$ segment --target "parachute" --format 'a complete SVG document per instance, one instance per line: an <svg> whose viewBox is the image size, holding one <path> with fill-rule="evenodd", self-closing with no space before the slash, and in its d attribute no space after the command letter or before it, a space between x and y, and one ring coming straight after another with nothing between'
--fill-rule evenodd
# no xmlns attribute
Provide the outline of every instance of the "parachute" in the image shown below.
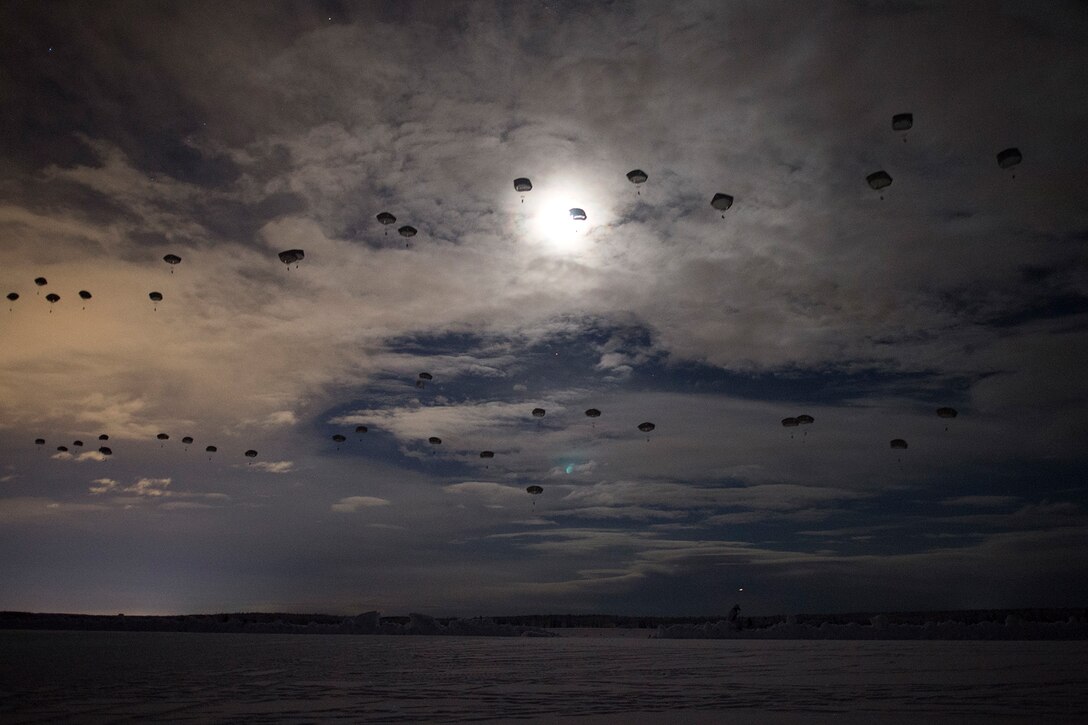
<svg viewBox="0 0 1088 725"><path fill-rule="evenodd" d="M331 436L332 440L338 443L342 443L342 442L346 441L346 437L341 434L335 434Z"/></svg>
<svg viewBox="0 0 1088 725"><path fill-rule="evenodd" d="M79 447L83 447L84 444L82 440L76 440L73 442L73 446Z"/></svg>
<svg viewBox="0 0 1088 725"><path fill-rule="evenodd" d="M79 290L78 295L82 300L86 301L91 299L92 295L89 291L85 290Z"/></svg>
<svg viewBox="0 0 1088 725"><path fill-rule="evenodd" d="M479 456L483 459L489 459L494 458L494 452L489 450L485 450L480 452Z"/></svg>
<svg viewBox="0 0 1088 725"><path fill-rule="evenodd" d="M178 264L182 261L180 257L174 254L168 254L163 257L163 261L170 265L171 265L171 274L173 274L173 267Z"/></svg>
<svg viewBox="0 0 1088 725"><path fill-rule="evenodd" d="M112 456L112 449L105 446L103 446L98 449L98 452L105 456Z"/></svg>
<svg viewBox="0 0 1088 725"><path fill-rule="evenodd" d="M98 440L103 441L108 441L109 439L109 435L107 434L103 434L99 435Z"/></svg>
<svg viewBox="0 0 1088 725"><path fill-rule="evenodd" d="M571 208L569 211L570 218L575 221L585 221L587 218L586 212L580 208Z"/></svg>
<svg viewBox="0 0 1088 725"><path fill-rule="evenodd" d="M41 287L47 285L47 279L43 277L39 277L34 279L35 286Z"/></svg>
<svg viewBox="0 0 1088 725"><path fill-rule="evenodd" d="M1010 147L999 152L996 157L998 165L1002 169L1009 169L1021 163L1022 159L1022 155L1019 149L1014 147Z"/></svg>
<svg viewBox="0 0 1088 725"><path fill-rule="evenodd" d="M187 446L193 443L194 439L190 436L186 436L182 438L182 442L186 445L186 449L184 450L187 450Z"/></svg>
<svg viewBox="0 0 1088 725"><path fill-rule="evenodd" d="M169 439L169 435L165 433L159 433L156 437L159 441L164 441Z"/></svg>
<svg viewBox="0 0 1088 725"><path fill-rule="evenodd" d="M380 212L376 217L379 222L384 226L388 226L396 222L396 217L392 214L388 212Z"/></svg>
<svg viewBox="0 0 1088 725"><path fill-rule="evenodd" d="M160 292L154 291L148 294L149 299L155 303L154 310L157 311L157 303L163 300L163 296Z"/></svg>
<svg viewBox="0 0 1088 725"><path fill-rule="evenodd" d="M601 411L594 408L590 408L585 411L585 414L587 417L594 418L600 417Z"/></svg>
<svg viewBox="0 0 1088 725"><path fill-rule="evenodd" d="M913 113L899 113L892 116L892 129L896 131L902 131L904 132L911 129L913 125ZM907 141L905 132L903 138L904 143Z"/></svg>
<svg viewBox="0 0 1088 725"><path fill-rule="evenodd" d="M46 299L50 304L51 306L49 311L52 312L52 305L60 300L60 296L54 293L49 293L51 294L46 295Z"/></svg>
<svg viewBox="0 0 1088 725"><path fill-rule="evenodd" d="M892 439L890 442L890 449L908 449L908 443L903 439Z"/></svg>
<svg viewBox="0 0 1088 725"><path fill-rule="evenodd" d="M524 204L524 193L531 191L533 187L529 178L524 177L521 177L514 179L513 184L516 191L522 194L521 201Z"/></svg>
<svg viewBox="0 0 1088 725"><path fill-rule="evenodd" d="M369 432L367 426L363 425L360 425L355 428L355 432L361 434Z"/></svg>
<svg viewBox="0 0 1088 725"><path fill-rule="evenodd" d="M656 426L651 422L644 422L638 425L638 429L643 432L650 432L654 430Z"/></svg>
<svg viewBox="0 0 1088 725"><path fill-rule="evenodd" d="M538 485L531 485L526 488L526 492L534 496L539 495L543 493L543 488Z"/></svg>
<svg viewBox="0 0 1088 725"><path fill-rule="evenodd" d="M409 225L405 225L398 228L398 232L402 237L409 238L414 237L417 233L417 229L414 227Z"/></svg>
<svg viewBox="0 0 1088 725"><path fill-rule="evenodd" d="M799 425L806 425L814 423L814 419L812 416L805 414L795 417Z"/></svg>
<svg viewBox="0 0 1088 725"><path fill-rule="evenodd" d="M278 255L279 260L283 263L288 266L293 263L297 265L305 256L304 250L300 249L291 249L280 252Z"/></svg>
<svg viewBox="0 0 1088 725"><path fill-rule="evenodd" d="M783 427L796 427L801 424L797 418L793 417L782 418L781 423Z"/></svg>
<svg viewBox="0 0 1088 725"><path fill-rule="evenodd" d="M255 458L258 454L257 450L250 449L246 451L245 451L244 455L249 458Z"/></svg>
<svg viewBox="0 0 1088 725"><path fill-rule="evenodd" d="M874 190L879 192L892 184L892 178L886 171L880 170L867 175L866 180L869 186ZM883 194L879 197L883 200Z"/></svg>
<svg viewBox="0 0 1088 725"><path fill-rule="evenodd" d="M62 445L58 446L56 450L59 452L68 452L68 448L65 446Z"/></svg>
<svg viewBox="0 0 1088 725"><path fill-rule="evenodd" d="M937 416L943 419L952 419L954 418L959 414L955 408L947 407L941 407L936 410ZM946 424L945 431L950 430Z"/></svg>
<svg viewBox="0 0 1088 725"><path fill-rule="evenodd" d="M433 436L428 438L428 442L433 445L440 445L442 442L441 438Z"/></svg>
<svg viewBox="0 0 1088 725"><path fill-rule="evenodd" d="M533 408L532 413L531 413L533 417L541 418L545 416L546 412L544 408Z"/></svg>
<svg viewBox="0 0 1088 725"><path fill-rule="evenodd" d="M648 175L640 169L635 169L628 172L626 176L629 181L637 187L644 183L648 180ZM639 196L641 192L639 188L638 192Z"/></svg>
<svg viewBox="0 0 1088 725"><path fill-rule="evenodd" d="M206 447L205 451L209 453L214 453L218 451L217 447L213 445L210 445Z"/></svg>
<svg viewBox="0 0 1088 725"><path fill-rule="evenodd" d="M715 193L711 201L711 206L717 210L722 211L722 219L726 218L724 212L731 208L734 201L734 197L730 195L722 193Z"/></svg>
<svg viewBox="0 0 1088 725"><path fill-rule="evenodd" d="M15 301L19 299L19 294L15 292L11 292L7 294L7 299L10 301Z"/></svg>
<svg viewBox="0 0 1088 725"><path fill-rule="evenodd" d="M433 376L427 372L420 372L417 377L416 384L415 382L417 388L425 388L427 381L433 380Z"/></svg>
<svg viewBox="0 0 1088 725"><path fill-rule="evenodd" d="M45 439L41 438L36 438L35 440L35 444L39 446L41 446L45 444Z"/></svg>

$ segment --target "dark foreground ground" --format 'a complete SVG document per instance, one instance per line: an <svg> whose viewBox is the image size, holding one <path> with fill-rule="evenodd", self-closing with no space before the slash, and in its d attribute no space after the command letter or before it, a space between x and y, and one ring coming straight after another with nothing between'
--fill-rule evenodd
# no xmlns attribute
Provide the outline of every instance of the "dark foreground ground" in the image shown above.
<svg viewBox="0 0 1088 725"><path fill-rule="evenodd" d="M260 612L154 616L136 615L100 615L1 611L0 629L195 632L219 632L357 634L375 632L375 625L408 625L408 616L380 617L375 611L353 616ZM737 617L736 626L743 630L765 629L787 622L813 628L823 625L869 625L875 616L881 616L888 625L924 625L928 622L954 623L968 625L984 623L1005 624L1012 622L1051 624L1088 621L1088 608L1055 608L1051 609L1004 609L883 613L865 612L838 614L802 614L783 616ZM598 615L529 615L489 617L485 620L497 626L550 629L617 628L655 630L663 626L708 624L726 620L727 615L696 617L640 617L602 614ZM435 618L442 626L449 625L456 618Z"/></svg>

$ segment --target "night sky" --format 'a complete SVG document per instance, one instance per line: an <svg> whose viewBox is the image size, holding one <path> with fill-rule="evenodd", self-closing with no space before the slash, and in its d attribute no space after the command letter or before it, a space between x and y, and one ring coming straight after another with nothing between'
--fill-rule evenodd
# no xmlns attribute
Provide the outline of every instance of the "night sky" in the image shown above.
<svg viewBox="0 0 1088 725"><path fill-rule="evenodd" d="M0 364L0 610L154 613L273 610L463 615L544 612L651 614L771 613L1083 605L1088 597L1088 203L1088 6L1082 3L770 2L546 2L6 2L0 5L0 295ZM1015 146L1023 163L1001 169L998 152ZM894 183L876 192L865 177L881 169ZM913 113L912 129L892 130L893 114ZM306 258L285 266L277 253L298 248ZM726 212L710 206L717 192L736 199ZM787 429L781 419L804 414L815 422ZM530 177L532 191L515 192L514 178Z"/></svg>

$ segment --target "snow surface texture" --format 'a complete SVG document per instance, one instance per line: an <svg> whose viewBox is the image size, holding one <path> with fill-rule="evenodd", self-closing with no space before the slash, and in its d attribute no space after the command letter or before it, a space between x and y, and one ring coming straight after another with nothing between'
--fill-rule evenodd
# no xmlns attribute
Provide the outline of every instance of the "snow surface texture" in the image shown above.
<svg viewBox="0 0 1088 725"><path fill-rule="evenodd" d="M866 640L1079 640L1088 639L1088 623L1074 618L1056 623L1026 622L1010 615L1004 623L986 622L971 624L949 621L927 621L924 625L890 624L886 615L872 616L869 626L856 623L836 624L825 622L817 626L810 626L790 621L759 629L743 629L738 622L722 620L715 623L683 624L658 627L655 637L666 639L785 639Z"/></svg>
<svg viewBox="0 0 1088 725"><path fill-rule="evenodd" d="M419 722L487 721L621 723L700 722L759 723L1033 723L1076 722L1088 697L1088 649L1080 642L978 642L686 641L642 639L420 637L332 637L151 632L0 631L0 722L46 722Z"/></svg>

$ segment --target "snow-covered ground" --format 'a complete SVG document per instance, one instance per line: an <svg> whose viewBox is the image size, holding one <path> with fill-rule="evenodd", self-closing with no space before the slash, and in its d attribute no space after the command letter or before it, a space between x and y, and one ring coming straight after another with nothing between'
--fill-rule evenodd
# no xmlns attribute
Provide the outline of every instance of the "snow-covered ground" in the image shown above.
<svg viewBox="0 0 1088 725"><path fill-rule="evenodd" d="M860 722L997 723L1077 722L1088 699L1088 648L1076 641L807 641L681 640L615 637L362 637L150 632L0 631L0 719L3 723L193 721L293 722L337 719L348 722L572 722L588 725L600 723L856 723Z"/></svg>

